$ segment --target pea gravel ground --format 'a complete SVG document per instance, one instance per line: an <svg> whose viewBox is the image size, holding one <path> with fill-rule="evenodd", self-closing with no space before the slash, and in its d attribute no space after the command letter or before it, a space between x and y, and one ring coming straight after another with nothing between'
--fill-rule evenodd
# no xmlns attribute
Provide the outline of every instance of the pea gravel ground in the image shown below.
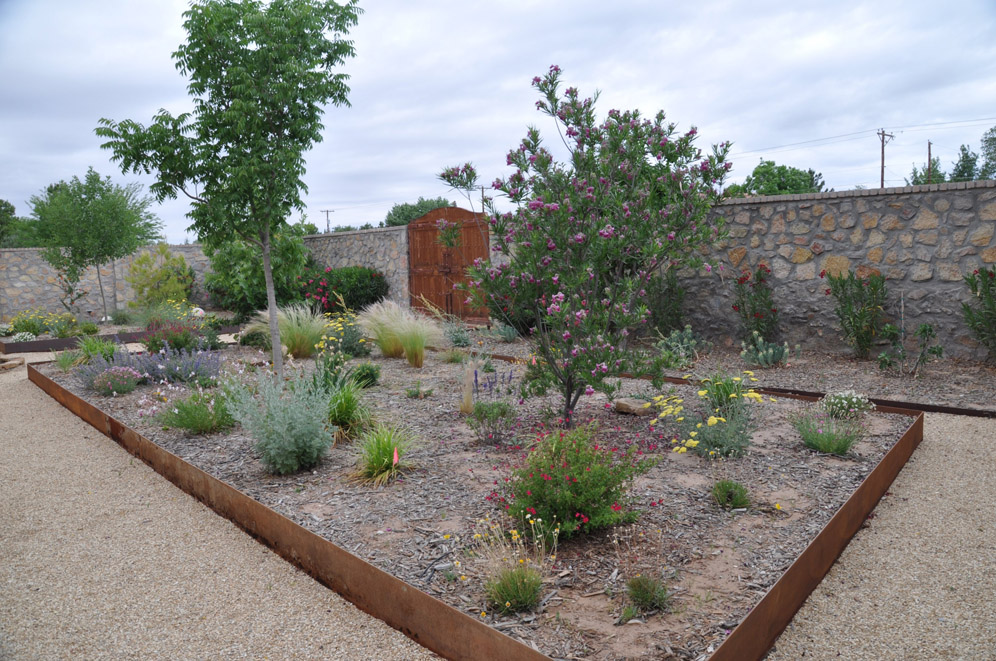
<svg viewBox="0 0 996 661"><path fill-rule="evenodd" d="M436 657L385 624L361 612L172 485L108 439L67 411L27 380L24 366L0 375L0 621L0 659L427 659Z"/></svg>
<svg viewBox="0 0 996 661"><path fill-rule="evenodd" d="M28 383L24 368L0 375L0 485L0 659L71 658L253 658L408 659L431 658L430 654L387 626L363 614L174 487ZM996 659L996 478L996 421L928 414L924 441L873 515L779 640L769 659Z"/></svg>

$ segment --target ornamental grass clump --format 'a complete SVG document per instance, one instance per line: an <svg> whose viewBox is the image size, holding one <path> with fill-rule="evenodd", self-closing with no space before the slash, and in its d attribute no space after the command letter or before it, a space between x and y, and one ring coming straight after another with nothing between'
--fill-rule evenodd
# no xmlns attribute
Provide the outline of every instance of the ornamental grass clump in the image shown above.
<svg viewBox="0 0 996 661"><path fill-rule="evenodd" d="M669 610L671 598L671 594L663 580L649 575L641 574L626 580L626 595L634 607L644 614L649 614L655 612L665 612Z"/></svg>
<svg viewBox="0 0 996 661"><path fill-rule="evenodd" d="M369 426L372 420L372 415L369 408L363 400L362 393L363 388L356 383L352 378L347 377L335 388L326 392L327 400L327 421L336 427L335 438L337 442L351 438L361 431Z"/></svg>
<svg viewBox="0 0 996 661"><path fill-rule="evenodd" d="M293 304L277 309L277 320L281 343L294 358L311 358L326 332L326 319L323 315L314 313L306 304ZM269 312L263 311L258 313L254 319L243 331L248 334L255 332L265 333L269 338Z"/></svg>
<svg viewBox="0 0 996 661"><path fill-rule="evenodd" d="M724 479L716 482L713 487L711 492L714 500L719 507L728 510L741 509L749 507L750 503L750 499L748 491L745 486L733 480Z"/></svg>
<svg viewBox="0 0 996 661"><path fill-rule="evenodd" d="M996 361L996 266L977 269L963 278L968 287L972 298L971 302L962 304L963 316L966 324L979 343L987 349L989 358Z"/></svg>
<svg viewBox="0 0 996 661"><path fill-rule="evenodd" d="M92 389L100 395L111 396L133 392L142 379L142 375L130 367L110 367L95 377L92 383Z"/></svg>
<svg viewBox="0 0 996 661"><path fill-rule="evenodd" d="M76 367L82 363L82 356L78 351L70 350L64 350L63 352L53 353L53 361L60 370L65 373Z"/></svg>
<svg viewBox="0 0 996 661"><path fill-rule="evenodd" d="M467 421L480 443L497 444L506 444L515 439L515 410L509 398L513 392L514 370L509 369L507 373L496 373L484 374L474 370L473 387L474 404Z"/></svg>
<svg viewBox="0 0 996 661"><path fill-rule="evenodd" d="M838 420L859 419L866 413L874 410L875 406L866 395L860 394L852 389L833 393L827 393L817 404L831 417Z"/></svg>
<svg viewBox="0 0 996 661"><path fill-rule="evenodd" d="M744 269L734 284L734 302L732 307L739 317L744 337L751 338L755 333L765 338L775 338L778 331L778 316L773 301L770 280L771 272L767 265L762 263L753 272Z"/></svg>
<svg viewBox="0 0 996 661"><path fill-rule="evenodd" d="M539 604L542 593L543 576L547 563L555 561L557 544L560 532L557 526L527 513L522 529L488 518L478 521L474 528L473 543L471 555L483 562L483 584L488 600L495 610L504 614L533 610ZM462 571L462 564L459 560L454 563ZM466 575L460 574L461 580L467 580Z"/></svg>
<svg viewBox="0 0 996 661"><path fill-rule="evenodd" d="M357 480L370 483L376 486L383 486L414 466L406 460L406 456L415 446L415 439L409 432L399 427L378 424L369 428L359 439L360 453L357 471L353 474Z"/></svg>
<svg viewBox="0 0 996 661"><path fill-rule="evenodd" d="M435 320L424 316L414 314L400 322L396 330L398 340L402 347L407 361L412 367L419 368L423 366L425 351L427 346L440 344L442 340L442 332Z"/></svg>
<svg viewBox="0 0 996 661"><path fill-rule="evenodd" d="M233 427L235 421L230 411L225 390L218 392L209 392L200 390L183 399L175 400L171 406L167 406L159 416L158 421L165 428L179 428L198 435L218 432Z"/></svg>
<svg viewBox="0 0 996 661"><path fill-rule="evenodd" d="M412 316L411 312L393 301L385 300L368 306L359 312L357 322L366 333L373 338L384 357L392 358L404 355L405 351L400 341L399 334L399 328L404 321Z"/></svg>
<svg viewBox="0 0 996 661"><path fill-rule="evenodd" d="M84 336L77 339L77 349L80 354L82 361L87 363L99 356L105 360L109 361L118 349L123 346L113 341L91 336Z"/></svg>
<svg viewBox="0 0 996 661"><path fill-rule="evenodd" d="M884 322L884 307L886 299L885 277L879 274L872 274L865 278L860 278L852 272L840 275L835 275L824 270L819 276L828 280L829 287L825 291L826 295L831 296L835 299L835 313L840 323L845 341L850 345L858 358L868 358L873 343L880 333Z"/></svg>
<svg viewBox="0 0 996 661"><path fill-rule="evenodd" d="M561 536L565 538L636 519L637 513L629 508L628 491L635 477L646 473L654 464L653 460L639 455L639 448L634 442L625 449L601 446L597 441L594 423L569 430L541 434L520 467L514 469L508 483L508 497L494 492L488 498L503 504L514 519L525 522L528 514L558 527Z"/></svg>
<svg viewBox="0 0 996 661"><path fill-rule="evenodd" d="M333 431L327 423L325 393L311 387L311 382L298 373L293 373L285 383L276 379L271 373L260 372L253 388L242 387L232 388L228 402L232 416L255 440L255 447L265 468L274 474L289 474L315 466L327 452L332 443Z"/></svg>
<svg viewBox="0 0 996 661"><path fill-rule="evenodd" d="M802 412L790 414L788 420L794 426L801 436L806 448L829 454L846 455L854 445L862 439L865 433L864 427L859 420L847 419L837 419L830 416L821 407L809 408Z"/></svg>

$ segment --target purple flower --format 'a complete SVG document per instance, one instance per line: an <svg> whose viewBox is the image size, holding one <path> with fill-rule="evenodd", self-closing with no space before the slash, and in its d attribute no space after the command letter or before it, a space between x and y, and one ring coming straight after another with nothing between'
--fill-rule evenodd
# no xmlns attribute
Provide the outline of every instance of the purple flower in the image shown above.
<svg viewBox="0 0 996 661"><path fill-rule="evenodd" d="M548 250L552 250L551 251L556 249L556 245L554 241L552 239L548 239L547 246Z"/></svg>

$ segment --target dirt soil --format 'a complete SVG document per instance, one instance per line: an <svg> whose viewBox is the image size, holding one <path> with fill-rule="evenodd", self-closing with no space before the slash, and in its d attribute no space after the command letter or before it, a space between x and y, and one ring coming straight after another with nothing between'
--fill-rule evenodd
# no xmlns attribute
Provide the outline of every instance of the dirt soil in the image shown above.
<svg viewBox="0 0 996 661"><path fill-rule="evenodd" d="M474 534L500 515L500 508L488 496L499 490L510 469L521 462L537 429L555 424L549 409L557 404L554 397L531 399L518 406L517 441L501 447L480 442L458 411L464 366L442 362L443 352L428 354L423 369L412 368L403 360L378 357L367 359L381 367L380 383L365 392L377 420L407 426L422 442L411 455L418 468L382 489L351 480L359 451L353 443L339 443L313 471L282 477L269 475L260 464L251 439L241 431L200 437L161 428L149 412L186 393L185 387L144 386L129 395L106 398L82 390L76 380L49 365L43 371L157 443L353 553L425 591L556 658L702 658L719 644L821 529L911 422L906 416L878 414L867 417L868 434L844 459L806 450L785 416L807 405L790 399L767 401L758 409L761 423L746 457L719 462L672 452L668 432L651 429L647 417L618 414L602 394L583 398L575 419L597 424L600 444L623 449L634 443L658 464L633 484L631 508L640 511L637 523L563 542L545 566L542 605L533 612L512 616L499 616L486 601L482 583L486 566L472 554ZM852 388L870 396L982 408L996 401L996 371L991 367L947 361L933 362L919 381L879 372L876 365L834 356L804 355L786 368L756 372L760 385L823 391ZM625 581L636 573L664 576L673 595L669 613L648 613L620 625ZM726 477L746 485L753 499L747 511L727 512L718 508L709 495L713 482ZM745 367L733 353L717 351L702 357L690 372L704 377L720 367L732 373ZM505 345L478 331L472 349L526 358L530 346L523 341ZM226 349L226 370L234 374L266 359L253 349ZM648 398L657 394L646 381L624 380L624 395ZM496 369L518 381L523 367L494 361ZM405 395L416 382L433 394L420 400ZM674 389L689 404L697 399L693 386ZM302 369L311 369L311 361L298 361Z"/></svg>

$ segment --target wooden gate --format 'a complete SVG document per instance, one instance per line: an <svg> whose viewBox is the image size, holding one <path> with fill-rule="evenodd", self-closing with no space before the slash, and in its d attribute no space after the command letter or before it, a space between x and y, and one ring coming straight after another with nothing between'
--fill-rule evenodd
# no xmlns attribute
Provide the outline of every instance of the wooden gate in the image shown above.
<svg viewBox="0 0 996 661"><path fill-rule="evenodd" d="M487 323L488 313L486 308L473 308L465 303L466 293L453 290L453 284L467 282L466 270L478 257L487 261L489 253L488 226L484 215L456 207L442 207L429 212L408 224L410 305L416 309L425 309L422 298L447 313L475 323ZM441 219L456 224L460 230L460 238L456 247L450 248L440 245L438 224Z"/></svg>

